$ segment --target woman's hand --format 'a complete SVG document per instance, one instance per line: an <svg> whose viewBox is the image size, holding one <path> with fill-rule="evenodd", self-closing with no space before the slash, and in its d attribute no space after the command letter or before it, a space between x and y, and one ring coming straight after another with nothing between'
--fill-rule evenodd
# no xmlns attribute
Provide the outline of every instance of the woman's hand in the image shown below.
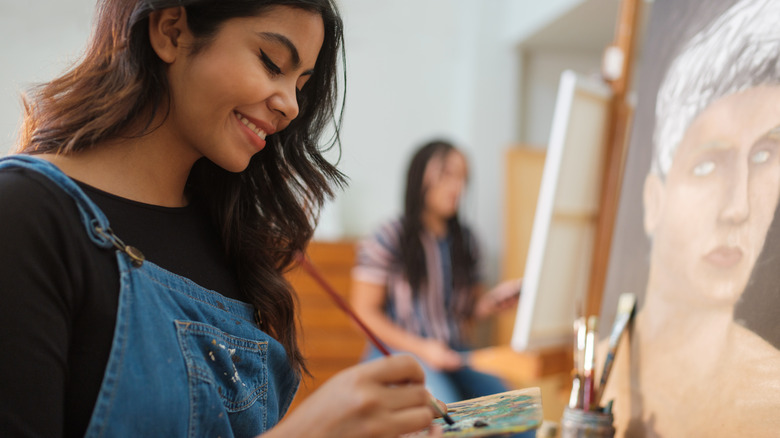
<svg viewBox="0 0 780 438"><path fill-rule="evenodd" d="M335 438L366 437L395 437L423 429L431 425L434 416L429 392L425 388L423 370L413 357L406 355L396 355L356 365L337 374L306 399L280 423L263 437L331 437ZM433 428L431 436L441 436L441 429Z"/></svg>
<svg viewBox="0 0 780 438"><path fill-rule="evenodd" d="M522 279L513 279L502 282L480 298L477 303L475 313L475 317L479 319L491 316L499 312L510 308L517 305L522 287Z"/></svg>
<svg viewBox="0 0 780 438"><path fill-rule="evenodd" d="M450 371L456 370L464 366L463 359L461 355L456 351L452 349L445 343L441 341L432 339L425 339L422 344L422 347L416 351L417 356L430 367L437 370Z"/></svg>

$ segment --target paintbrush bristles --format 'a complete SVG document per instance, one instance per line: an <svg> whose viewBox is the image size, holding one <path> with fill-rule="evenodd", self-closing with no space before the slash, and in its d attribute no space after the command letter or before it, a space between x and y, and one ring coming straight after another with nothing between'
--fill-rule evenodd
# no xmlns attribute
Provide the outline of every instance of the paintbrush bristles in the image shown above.
<svg viewBox="0 0 780 438"><path fill-rule="evenodd" d="M584 372L585 352L587 327L586 318L583 316L576 321L577 331L576 333L577 355L575 356L577 373L578 372L581 376Z"/></svg>
<svg viewBox="0 0 780 438"><path fill-rule="evenodd" d="M611 370L617 348L621 337L633 316L636 306L636 295L629 293L623 293L619 298L616 316L609 339L609 347L600 380L596 386L595 359L596 335L598 324L598 316L592 315L586 319L581 316L574 321L574 364L572 390L569 400L569 407L586 410L599 410L602 395Z"/></svg>
<svg viewBox="0 0 780 438"><path fill-rule="evenodd" d="M600 403L607 382L612 368L620 340L634 314L636 303L636 296L631 293L623 293L619 298L616 317L610 335L609 348L602 371L595 402Z"/></svg>
<svg viewBox="0 0 780 438"><path fill-rule="evenodd" d="M624 293L620 295L618 303L616 316L612 331L610 335L610 347L616 345L634 311L636 303L636 296L631 293Z"/></svg>
<svg viewBox="0 0 780 438"><path fill-rule="evenodd" d="M574 367L572 371L572 391L570 395L569 404L570 408L577 409L582 407L584 383L583 380L584 376L585 348L587 324L584 316L577 317L573 324L574 339L573 346L573 357Z"/></svg>
<svg viewBox="0 0 780 438"><path fill-rule="evenodd" d="M583 409L591 411L594 407L596 396L595 391L595 377L594 373L595 357L595 341L596 331L598 327L598 317L592 314L588 319L585 347L584 378L583 401Z"/></svg>

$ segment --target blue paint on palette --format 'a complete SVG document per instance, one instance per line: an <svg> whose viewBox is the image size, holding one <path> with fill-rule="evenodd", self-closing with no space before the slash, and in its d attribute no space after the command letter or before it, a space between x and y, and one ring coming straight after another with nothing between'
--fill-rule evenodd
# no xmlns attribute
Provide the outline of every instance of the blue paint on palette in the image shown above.
<svg viewBox="0 0 780 438"><path fill-rule="evenodd" d="M441 418L435 420L443 429L445 437L476 437L499 436L519 433L538 428L543 421L540 388L526 388L448 404L448 414L456 423L448 426ZM426 436L427 430L405 436L409 438Z"/></svg>

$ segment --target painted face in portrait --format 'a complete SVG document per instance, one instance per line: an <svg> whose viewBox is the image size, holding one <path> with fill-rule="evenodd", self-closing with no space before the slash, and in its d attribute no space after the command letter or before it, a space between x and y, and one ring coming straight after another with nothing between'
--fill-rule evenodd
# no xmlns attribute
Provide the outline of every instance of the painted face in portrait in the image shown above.
<svg viewBox="0 0 780 438"><path fill-rule="evenodd" d="M172 107L168 123L174 134L171 138L182 138L181 151L206 157L224 169L235 172L244 170L252 156L265 147L266 137L285 128L298 114L297 92L305 85L313 70L324 39L324 27L322 19L318 14L295 8L277 6L264 11L260 16L231 19L222 25L215 38L196 54L187 53L192 43L186 24L171 22L166 29L164 21L160 26L163 32L181 32L176 45L156 47L157 54L169 65L168 74L171 90Z"/></svg>
<svg viewBox="0 0 780 438"><path fill-rule="evenodd" d="M753 266L760 252L777 203L780 184L780 163L777 158L780 140L780 86L760 86L722 97L703 110L688 127L675 153L672 164L665 179L652 173L647 178L645 186L645 228L652 241L651 267L660 293L667 291L676 294L674 299L702 303L707 306L733 305L744 289Z"/></svg>

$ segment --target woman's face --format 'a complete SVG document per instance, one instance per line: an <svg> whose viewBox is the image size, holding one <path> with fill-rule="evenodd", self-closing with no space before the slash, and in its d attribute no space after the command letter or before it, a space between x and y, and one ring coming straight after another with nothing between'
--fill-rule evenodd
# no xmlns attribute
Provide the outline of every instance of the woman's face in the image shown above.
<svg viewBox="0 0 780 438"><path fill-rule="evenodd" d="M467 181L468 170L465 158L460 152L453 150L444 155L432 158L427 165L423 182L426 186L425 199L425 209L427 213L444 220L451 218L457 213L461 197Z"/></svg>
<svg viewBox="0 0 780 438"><path fill-rule="evenodd" d="M197 54L177 57L169 66L168 74L173 105L166 123L171 130L171 143L178 142L183 153L192 153L196 159L203 156L228 171L239 172L246 168L251 157L266 146L266 137L282 130L299 114L296 92L305 85L313 70L324 39L324 27L321 15L295 8L279 6L267 10L261 16L230 19L223 24L212 41Z"/></svg>

